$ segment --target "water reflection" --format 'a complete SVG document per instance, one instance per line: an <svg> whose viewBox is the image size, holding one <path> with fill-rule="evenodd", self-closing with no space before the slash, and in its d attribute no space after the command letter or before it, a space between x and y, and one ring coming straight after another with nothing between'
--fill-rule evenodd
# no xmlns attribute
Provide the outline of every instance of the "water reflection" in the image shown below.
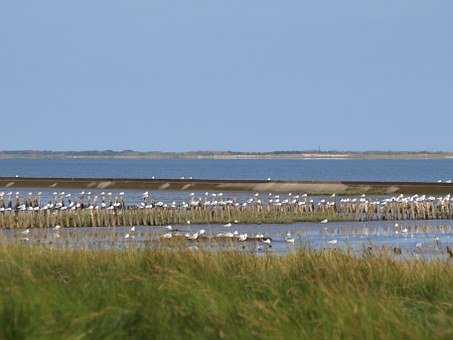
<svg viewBox="0 0 453 340"><path fill-rule="evenodd" d="M251 251L256 253L267 252L285 254L301 247L316 249L347 249L352 252L358 254L368 251L376 252L387 251L403 258L412 257L431 258L448 258L447 247L453 247L453 220L434 220L430 221L370 222L341 222L321 225L316 223L301 223L285 225L246 225L234 224L230 227L219 225L185 225L169 227L134 227L90 228L30 229L28 233L21 230L0 230L0 244L19 243L48 246L55 248L78 249L110 249L180 247L194 249ZM239 235L247 235L246 240L239 241ZM194 234L200 234L200 237L189 239ZM162 236L172 235L168 238Z"/></svg>

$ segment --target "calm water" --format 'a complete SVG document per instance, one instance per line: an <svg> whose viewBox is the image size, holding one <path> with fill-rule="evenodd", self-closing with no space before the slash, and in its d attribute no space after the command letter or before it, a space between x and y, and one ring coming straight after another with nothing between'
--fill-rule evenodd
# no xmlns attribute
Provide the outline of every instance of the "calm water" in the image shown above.
<svg viewBox="0 0 453 340"><path fill-rule="evenodd" d="M449 220L437 221L399 221L400 226L408 229L405 234L395 234L394 222L339 222L322 225L318 223L300 223L285 225L242 225L238 224L228 228L221 225L190 225L174 226L174 233L193 233L205 229L207 237L214 237L219 233L232 232L236 230L240 233L247 233L250 238L259 233L272 239L272 246L269 247L260 242L235 242L203 241L187 241L181 246L202 248L215 250L224 249L232 249L256 252L270 252L280 254L285 254L301 247L306 247L314 249L329 249L333 248L348 249L358 254L362 253L369 246L378 251L384 247L392 252L394 247L400 248L402 252L401 258L408 258L417 257L429 259L436 258L448 258L446 251L446 246L453 246L453 221ZM162 227L143 227L137 226L133 233L129 227L95 228L64 228L57 232L50 229L34 229L25 237L20 230L0 230L0 243L11 243L20 242L28 244L38 244L57 248L100 249L150 248L172 245L160 242L161 236L169 231ZM295 240L293 245L285 241L288 231ZM125 238L126 233L133 237Z"/></svg>
<svg viewBox="0 0 453 340"><path fill-rule="evenodd" d="M0 160L0 176L62 177L150 178L154 176L158 178L171 178L190 177L204 179L264 179L271 178L275 180L358 180L383 181L432 181L453 179L453 158L444 160Z"/></svg>

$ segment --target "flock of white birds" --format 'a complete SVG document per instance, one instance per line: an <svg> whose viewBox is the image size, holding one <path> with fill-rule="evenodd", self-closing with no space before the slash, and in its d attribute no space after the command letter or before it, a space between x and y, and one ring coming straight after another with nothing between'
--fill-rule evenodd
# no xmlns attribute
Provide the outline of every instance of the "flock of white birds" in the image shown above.
<svg viewBox="0 0 453 340"><path fill-rule="evenodd" d="M94 193L90 192L73 193L55 192L44 197L42 192L23 194L16 192L0 192L0 212L17 211L74 210L83 209L94 210L105 209L109 210L134 208L139 209L170 208L174 209L178 208L187 209L199 207L218 207L231 206L245 208L251 206L271 205L276 206L302 206L306 205L327 206L333 206L343 204L353 205L355 204L376 206L383 206L393 203L429 203L442 204L453 202L453 196L449 194L443 196L421 195L375 196L367 197L364 193L359 197L349 197L337 198L335 194L328 196L310 196L306 194L292 194L256 193L244 198L235 198L236 194L229 193L228 197L223 193L190 193L187 200L166 202L162 200L154 199L152 193L146 192L138 195L134 193L127 199L124 192L115 193L109 192Z"/></svg>

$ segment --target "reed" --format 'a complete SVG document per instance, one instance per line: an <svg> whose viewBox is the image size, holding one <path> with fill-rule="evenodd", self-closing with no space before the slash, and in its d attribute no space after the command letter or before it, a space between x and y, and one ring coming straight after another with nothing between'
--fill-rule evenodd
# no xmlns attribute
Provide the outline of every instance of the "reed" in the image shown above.
<svg viewBox="0 0 453 340"><path fill-rule="evenodd" d="M288 256L258 256L228 252L214 253L182 251L67 251L21 246L1 246L0 251L0 339L45 338L91 339L96 338L164 338L168 339L195 338L295 338L424 339L428 338L447 339L453 337L453 267L448 262L395 261L385 256L380 257L369 255L354 257L340 251L325 251L319 252L303 250Z"/></svg>

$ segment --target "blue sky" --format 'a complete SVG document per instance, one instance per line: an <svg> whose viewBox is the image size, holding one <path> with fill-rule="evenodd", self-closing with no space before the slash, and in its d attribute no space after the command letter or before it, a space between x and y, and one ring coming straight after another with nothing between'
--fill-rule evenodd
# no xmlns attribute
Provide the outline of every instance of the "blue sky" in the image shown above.
<svg viewBox="0 0 453 340"><path fill-rule="evenodd" d="M76 1L25 0L0 2L0 149L51 149L58 150L123 149L177 151L192 150L247 150L254 151L322 148L342 150L453 150L453 2L448 0L310 1L225 0L221 1L80 0Z"/></svg>

